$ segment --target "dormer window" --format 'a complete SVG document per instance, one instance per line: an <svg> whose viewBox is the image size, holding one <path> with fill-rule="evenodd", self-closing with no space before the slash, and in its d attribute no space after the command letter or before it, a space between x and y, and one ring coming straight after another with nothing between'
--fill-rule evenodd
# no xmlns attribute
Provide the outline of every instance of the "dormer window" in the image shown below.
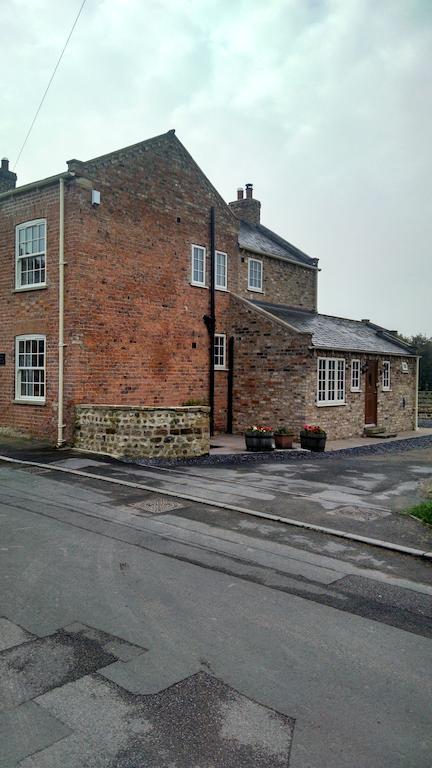
<svg viewBox="0 0 432 768"><path fill-rule="evenodd" d="M15 285L16 289L21 290L38 287L42 287L46 285L46 221L44 218L24 223L16 227L16 278Z"/></svg>

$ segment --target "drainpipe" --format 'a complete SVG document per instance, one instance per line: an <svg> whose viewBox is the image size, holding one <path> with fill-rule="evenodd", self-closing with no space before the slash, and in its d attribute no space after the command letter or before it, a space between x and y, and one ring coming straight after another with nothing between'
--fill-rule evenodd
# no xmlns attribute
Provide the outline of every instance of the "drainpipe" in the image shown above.
<svg viewBox="0 0 432 768"><path fill-rule="evenodd" d="M58 424L57 447L61 447L64 443L63 432L64 427L63 418L64 392L64 289L64 190L64 178L59 178L59 243L58 266L59 275L58 280L58 307L59 311L58 324Z"/></svg>
<svg viewBox="0 0 432 768"><path fill-rule="evenodd" d="M210 336L209 353L209 395L210 417L210 435L214 436L214 411L215 389L214 362L215 324L216 326L215 307L215 209L212 205L210 212L210 315L209 332Z"/></svg>
<svg viewBox="0 0 432 768"><path fill-rule="evenodd" d="M420 358L421 357L417 356L416 363L416 385L415 408L415 422L414 427L417 432L419 428L418 423L419 396L419 368Z"/></svg>

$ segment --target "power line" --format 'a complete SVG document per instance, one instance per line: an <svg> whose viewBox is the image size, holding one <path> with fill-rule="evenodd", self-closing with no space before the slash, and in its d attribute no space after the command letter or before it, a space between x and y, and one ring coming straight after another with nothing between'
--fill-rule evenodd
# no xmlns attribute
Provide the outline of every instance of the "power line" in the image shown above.
<svg viewBox="0 0 432 768"><path fill-rule="evenodd" d="M74 21L68 36L56 64L41 100L35 114L27 133L16 160L14 164L14 170L17 165L28 140L43 104L56 73L67 47L85 4L87 0L83 0L80 8Z"/></svg>

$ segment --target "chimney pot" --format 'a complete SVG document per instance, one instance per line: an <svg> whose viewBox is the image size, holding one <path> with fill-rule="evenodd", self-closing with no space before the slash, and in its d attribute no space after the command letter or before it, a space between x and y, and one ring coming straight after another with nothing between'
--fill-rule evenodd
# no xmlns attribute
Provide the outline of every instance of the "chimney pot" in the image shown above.
<svg viewBox="0 0 432 768"><path fill-rule="evenodd" d="M244 196L244 193L243 188L239 187L237 190L237 200L243 200Z"/></svg>
<svg viewBox="0 0 432 768"><path fill-rule="evenodd" d="M14 189L16 185L17 178L16 174L9 170L9 162L8 158L4 157L1 159L0 176L0 193Z"/></svg>
<svg viewBox="0 0 432 768"><path fill-rule="evenodd" d="M253 195L253 184L251 183L247 183L246 186L246 198L248 199L252 199Z"/></svg>

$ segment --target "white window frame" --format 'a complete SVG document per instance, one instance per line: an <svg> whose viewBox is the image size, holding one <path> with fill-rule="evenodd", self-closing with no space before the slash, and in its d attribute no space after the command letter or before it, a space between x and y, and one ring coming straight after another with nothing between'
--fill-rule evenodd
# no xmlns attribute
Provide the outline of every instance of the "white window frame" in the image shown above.
<svg viewBox="0 0 432 768"><path fill-rule="evenodd" d="M214 355L214 370L226 370L226 334L221 334L217 333L219 334L215 334ZM216 353L216 340L222 340L223 362L219 363L215 363Z"/></svg>
<svg viewBox="0 0 432 768"><path fill-rule="evenodd" d="M391 391L391 368L389 360L383 360L382 381L382 391Z"/></svg>
<svg viewBox="0 0 432 768"><path fill-rule="evenodd" d="M222 290L227 291L227 268L228 262L226 253L221 251L215 251L215 274L214 278L215 282L215 288L218 290ZM218 283L218 257L224 257L224 273L225 279L224 283Z"/></svg>
<svg viewBox="0 0 432 768"><path fill-rule="evenodd" d="M249 257L248 260L248 290L256 292L263 293L263 262L262 260ZM260 266L261 287L258 287L251 285L251 267L253 263L259 264Z"/></svg>
<svg viewBox="0 0 432 768"><path fill-rule="evenodd" d="M192 244L191 249L191 284L196 286L206 287L206 248L203 246ZM195 260L195 249L202 251L203 259L203 281L195 280L194 278L195 268L194 270Z"/></svg>
<svg viewBox="0 0 432 768"><path fill-rule="evenodd" d="M329 406L336 406L345 405L345 388L346 384L345 369L345 358L323 357L317 357L317 386L316 403L318 407ZM323 382L321 380L321 371L325 372ZM342 373L342 379L340 379L340 373ZM339 396L342 392L342 397Z"/></svg>
<svg viewBox="0 0 432 768"><path fill-rule="evenodd" d="M46 287L47 267L47 220L44 218L24 222L16 226L15 231L15 290L25 291L26 290L34 290ZM20 255L19 250L20 238L20 232L32 226L38 226L44 224L45 237L44 250L28 254ZM43 281L25 284L21 283L21 263L25 260L24 259L43 257L44 261L45 280Z"/></svg>
<svg viewBox="0 0 432 768"><path fill-rule="evenodd" d="M361 392L361 363L360 359L351 359L351 383L350 388L351 392ZM354 373L355 369L357 369L356 376ZM356 379L357 383L354 383Z"/></svg>
<svg viewBox="0 0 432 768"><path fill-rule="evenodd" d="M28 334L15 337L15 402L45 403L46 399L46 357L47 353L46 336L38 334ZM20 366L19 361L19 353L20 342L25 342L28 341L44 341L44 355L43 366L35 365L37 366ZM44 396L24 395L21 394L21 378L20 373L24 370L34 370L43 371Z"/></svg>

